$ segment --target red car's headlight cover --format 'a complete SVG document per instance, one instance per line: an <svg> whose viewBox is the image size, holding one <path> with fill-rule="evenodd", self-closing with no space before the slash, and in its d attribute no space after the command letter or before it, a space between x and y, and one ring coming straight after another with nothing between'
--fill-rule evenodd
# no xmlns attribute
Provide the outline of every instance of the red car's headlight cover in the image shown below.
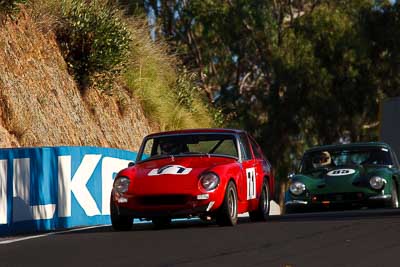
<svg viewBox="0 0 400 267"><path fill-rule="evenodd" d="M122 177L117 177L114 182L113 186L114 190L120 194L127 192L130 184L130 179L124 176L120 176Z"/></svg>
<svg viewBox="0 0 400 267"><path fill-rule="evenodd" d="M219 177L216 173L212 172L206 172L202 174L199 179L199 187L207 191L211 191L217 188L220 182L220 178Z"/></svg>

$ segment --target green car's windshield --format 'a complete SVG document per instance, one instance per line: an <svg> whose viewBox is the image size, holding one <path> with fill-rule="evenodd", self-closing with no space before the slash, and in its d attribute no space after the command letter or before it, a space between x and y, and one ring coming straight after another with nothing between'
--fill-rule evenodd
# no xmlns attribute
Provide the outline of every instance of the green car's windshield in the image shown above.
<svg viewBox="0 0 400 267"><path fill-rule="evenodd" d="M151 158L158 158L166 156L187 155L196 155L209 154L226 156L238 158L238 153L235 136L231 134L201 134L197 133L195 134L189 134L169 135L156 137L145 140L142 151L138 156L138 161L145 160Z"/></svg>
<svg viewBox="0 0 400 267"><path fill-rule="evenodd" d="M340 166L363 165L393 165L389 150L387 148L379 147L366 147L364 148L348 148L328 150L321 150L309 152L304 155L300 168L300 173L309 173L320 170L325 170Z"/></svg>

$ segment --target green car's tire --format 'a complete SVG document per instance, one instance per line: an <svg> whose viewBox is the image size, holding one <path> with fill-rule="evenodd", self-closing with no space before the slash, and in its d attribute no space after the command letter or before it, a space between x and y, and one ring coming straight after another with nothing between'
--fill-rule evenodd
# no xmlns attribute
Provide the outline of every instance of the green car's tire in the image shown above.
<svg viewBox="0 0 400 267"><path fill-rule="evenodd" d="M238 216L237 209L238 203L237 192L235 184L231 181L230 181L227 186L224 199L222 204L218 212L216 217L216 221L219 226L233 226L237 224L237 220Z"/></svg>
<svg viewBox="0 0 400 267"><path fill-rule="evenodd" d="M392 183L391 198L391 208L399 208L399 207L398 190L396 182L393 181Z"/></svg>
<svg viewBox="0 0 400 267"><path fill-rule="evenodd" d="M133 223L133 218L128 216L123 216L119 215L116 207L112 204L111 207L111 218L112 228L117 231L127 231L131 229L132 229Z"/></svg>
<svg viewBox="0 0 400 267"><path fill-rule="evenodd" d="M256 210L252 211L249 212L250 220L253 221L265 221L268 219L270 210L270 196L269 187L267 182L264 182L262 186L262 190L259 201L259 204Z"/></svg>

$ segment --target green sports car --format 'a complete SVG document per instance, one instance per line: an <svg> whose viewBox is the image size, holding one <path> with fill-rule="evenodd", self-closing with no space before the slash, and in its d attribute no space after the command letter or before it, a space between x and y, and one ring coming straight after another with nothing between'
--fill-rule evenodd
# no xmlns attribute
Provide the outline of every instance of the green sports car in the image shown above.
<svg viewBox="0 0 400 267"><path fill-rule="evenodd" d="M285 212L288 213L312 210L322 210L330 208L381 207L399 208L398 192L400 179L399 163L394 152L386 143L353 143L315 147L306 151L302 158L298 173L290 175L285 194Z"/></svg>

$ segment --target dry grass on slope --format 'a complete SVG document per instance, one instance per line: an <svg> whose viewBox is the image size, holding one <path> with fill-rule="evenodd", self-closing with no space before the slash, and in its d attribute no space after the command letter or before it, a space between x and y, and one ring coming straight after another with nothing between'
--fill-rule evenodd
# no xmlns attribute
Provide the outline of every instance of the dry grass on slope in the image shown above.
<svg viewBox="0 0 400 267"><path fill-rule="evenodd" d="M29 16L23 15L17 23L9 21L0 31L0 137L5 136L0 141L0 147L23 146L79 145L113 147L136 150L142 137L151 131L143 114L140 105L121 88L117 89L120 94L113 96L102 94L95 90L91 91L86 95L82 96L73 78L68 74L66 64L60 53L55 37L51 31L45 34L36 28ZM122 113L120 108L121 96L125 98L126 108Z"/></svg>
<svg viewBox="0 0 400 267"><path fill-rule="evenodd" d="M8 21L0 30L0 147L35 146L72 145L98 146L137 150L143 136L153 131L186 128L210 127L214 126L208 109L204 103L195 85L195 81L188 78L177 67L179 63L176 58L167 54L167 47L162 42L152 42L145 20L137 19L128 22L133 41L127 69L112 91L106 94L94 88L80 92L74 79L68 72L67 64L61 54L54 32L62 23L60 9L60 1L52 0L35 0L30 3L29 8L23 11L20 18L16 22ZM190 98L180 98L182 90L190 92Z"/></svg>

